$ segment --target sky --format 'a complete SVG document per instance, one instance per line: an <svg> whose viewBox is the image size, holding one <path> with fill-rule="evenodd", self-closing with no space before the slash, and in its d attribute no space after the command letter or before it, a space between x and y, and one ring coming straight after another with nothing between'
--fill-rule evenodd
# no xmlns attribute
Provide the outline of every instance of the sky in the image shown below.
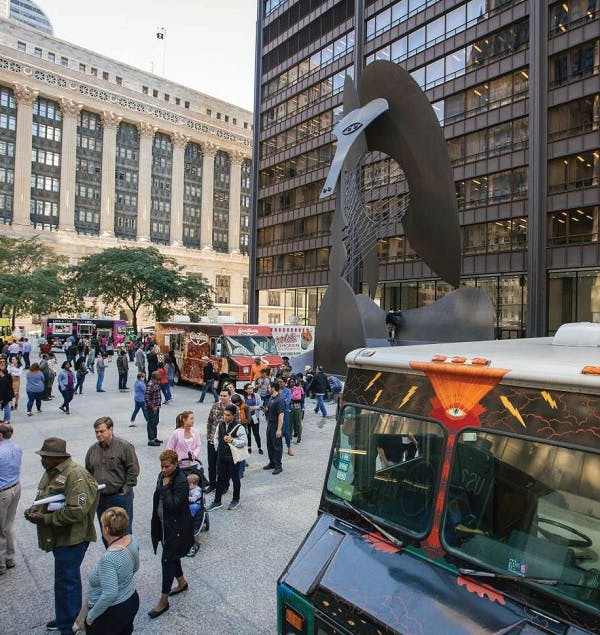
<svg viewBox="0 0 600 635"><path fill-rule="evenodd" d="M253 108L254 45L255 40L256 0L35 0L53 23L55 36L141 69L163 76L163 42L164 46L164 76L168 79L249 110ZM167 31L164 40L157 39L156 34L162 27Z"/></svg>

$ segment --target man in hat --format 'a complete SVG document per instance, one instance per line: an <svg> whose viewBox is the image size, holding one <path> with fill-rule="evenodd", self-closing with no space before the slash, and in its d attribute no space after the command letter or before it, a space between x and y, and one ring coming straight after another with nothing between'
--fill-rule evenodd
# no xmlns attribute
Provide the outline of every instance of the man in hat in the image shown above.
<svg viewBox="0 0 600 635"><path fill-rule="evenodd" d="M54 556L55 572L54 590L55 594L55 619L48 622L46 629L60 631L62 635L72 634L72 627L79 613L82 603L82 590L80 568L90 541L95 541L94 517L98 502L97 483L85 469L73 461L66 449L66 440L52 437L45 440L41 449L35 453L40 455L45 472L38 486L37 499L58 495L64 495L64 505L51 512L47 504L30 507L25 513L25 518L37 526L39 547L45 551L52 551Z"/></svg>
<svg viewBox="0 0 600 635"><path fill-rule="evenodd" d="M207 391L213 395L215 404L219 401L219 397L214 386L215 379L216 379L213 365L208 356L202 356L203 368L203 383L199 403L203 403Z"/></svg>
<svg viewBox="0 0 600 635"><path fill-rule="evenodd" d="M13 429L9 423L0 423L0 576L15 566L15 539L13 525L19 499L21 494L20 477L22 454L21 448L11 440Z"/></svg>

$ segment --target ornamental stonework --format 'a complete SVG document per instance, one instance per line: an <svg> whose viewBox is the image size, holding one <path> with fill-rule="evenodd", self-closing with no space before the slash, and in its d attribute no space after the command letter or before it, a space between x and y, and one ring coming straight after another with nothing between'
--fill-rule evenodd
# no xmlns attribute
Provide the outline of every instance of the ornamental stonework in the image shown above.
<svg viewBox="0 0 600 635"><path fill-rule="evenodd" d="M141 137L146 137L153 138L157 131L158 131L158 127L146 122L137 122L136 125Z"/></svg>
<svg viewBox="0 0 600 635"><path fill-rule="evenodd" d="M36 100L39 93L40 92L31 88L31 87L18 84L14 84L13 90L15 99L18 105L23 105L32 107Z"/></svg>
<svg viewBox="0 0 600 635"><path fill-rule="evenodd" d="M112 112L108 111L102 111L102 125L105 130L116 130L122 120L122 117Z"/></svg>
<svg viewBox="0 0 600 635"><path fill-rule="evenodd" d="M60 106L63 117L77 117L83 107L83 104L78 103L70 99L60 98Z"/></svg>
<svg viewBox="0 0 600 635"><path fill-rule="evenodd" d="M171 134L171 141L174 148L185 148L190 140L190 137L177 132Z"/></svg>

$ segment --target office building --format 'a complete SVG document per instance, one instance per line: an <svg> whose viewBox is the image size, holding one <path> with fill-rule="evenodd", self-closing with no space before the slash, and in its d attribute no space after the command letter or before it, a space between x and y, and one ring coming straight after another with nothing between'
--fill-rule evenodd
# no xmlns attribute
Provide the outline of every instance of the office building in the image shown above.
<svg viewBox="0 0 600 635"><path fill-rule="evenodd" d="M252 141L252 113L228 103L16 23L0 19L0 228L7 236L30 237L35 235L74 262L80 257L110 246L154 245L186 267L186 271L202 273L214 287L216 308L240 321L247 319L248 259Z"/></svg>
<svg viewBox="0 0 600 635"><path fill-rule="evenodd" d="M462 283L485 289L496 309L496 335L503 338L552 333L565 321L600 320L600 260L598 219L600 208L600 26L597 0L546 2L535 0L262 0L259 7L258 56L255 103L257 204L255 259L256 289L266 291L271 301L281 300L285 321L293 314L312 325L328 281L329 231L335 201L318 199L335 147L331 130L340 117L344 76L358 77L365 66L378 58L402 65L425 91L443 127L453 168L462 238ZM426 267L400 231L379 241L379 304L386 309L410 309L425 305L451 290ZM382 154L369 154L362 176L373 200L386 196L390 186L402 183L402 170Z"/></svg>

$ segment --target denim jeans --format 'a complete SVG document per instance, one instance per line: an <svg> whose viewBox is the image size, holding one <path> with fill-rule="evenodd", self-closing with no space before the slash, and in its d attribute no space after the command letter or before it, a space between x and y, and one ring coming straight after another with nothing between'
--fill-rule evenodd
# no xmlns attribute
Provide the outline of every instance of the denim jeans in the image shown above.
<svg viewBox="0 0 600 635"><path fill-rule="evenodd" d="M74 622L78 615L82 605L82 589L80 567L90 542L86 541L72 546L56 547L53 551L55 568L54 573L55 614L58 630L63 633L70 632Z"/></svg>
<svg viewBox="0 0 600 635"><path fill-rule="evenodd" d="M170 387L168 382L164 383L160 383L160 387L164 397L165 403L172 400L172 395L170 389Z"/></svg>
<svg viewBox="0 0 600 635"><path fill-rule="evenodd" d="M10 422L11 418L11 409L10 402L6 402L8 403L2 408L3 415L2 413L2 420L6 422Z"/></svg>
<svg viewBox="0 0 600 635"><path fill-rule="evenodd" d="M136 418L138 412L141 411L143 415L146 422L148 422L147 409L146 411L145 403L143 402L134 401L135 406L130 419L131 422L134 422Z"/></svg>
<svg viewBox="0 0 600 635"><path fill-rule="evenodd" d="M27 391L28 399L26 408L27 412L31 412L34 401L36 405L37 410L40 411L41 409L41 401L44 394L43 392L33 392Z"/></svg>
<svg viewBox="0 0 600 635"><path fill-rule="evenodd" d="M63 398L63 403L61 407L65 409L69 413L69 405L73 398L74 392L73 388L69 389L59 390Z"/></svg>
<svg viewBox="0 0 600 635"><path fill-rule="evenodd" d="M103 512L107 509L114 506L124 508L129 517L129 523L125 534L132 534L133 510L134 494L132 489L126 494L100 495L97 510L97 517L99 521ZM103 536L102 538L102 539L106 548L108 546Z"/></svg>
<svg viewBox="0 0 600 635"><path fill-rule="evenodd" d="M159 409L152 409L148 408L146 412L147 418L146 417L147 425L147 434L149 442L157 438L157 429L159 421Z"/></svg>
<svg viewBox="0 0 600 635"><path fill-rule="evenodd" d="M317 393L316 395L315 393L316 401L317 401L314 412L317 413L319 410L323 416L327 416L327 411L324 402L324 394Z"/></svg>
<svg viewBox="0 0 600 635"><path fill-rule="evenodd" d="M98 391L102 390L103 378L104 380L105 369L98 369L96 386L96 390Z"/></svg>
<svg viewBox="0 0 600 635"><path fill-rule="evenodd" d="M215 403L219 401L218 395L214 386L214 380L205 381L202 387L201 393L199 401L203 402L206 395L207 391L213 395Z"/></svg>
<svg viewBox="0 0 600 635"><path fill-rule="evenodd" d="M290 427L291 411L285 411L284 415L283 436L287 446L289 450L291 443L292 437Z"/></svg>
<svg viewBox="0 0 600 635"><path fill-rule="evenodd" d="M74 389L75 393L79 392L79 394L82 394L82 390L86 375L79 375L78 373L76 384Z"/></svg>

